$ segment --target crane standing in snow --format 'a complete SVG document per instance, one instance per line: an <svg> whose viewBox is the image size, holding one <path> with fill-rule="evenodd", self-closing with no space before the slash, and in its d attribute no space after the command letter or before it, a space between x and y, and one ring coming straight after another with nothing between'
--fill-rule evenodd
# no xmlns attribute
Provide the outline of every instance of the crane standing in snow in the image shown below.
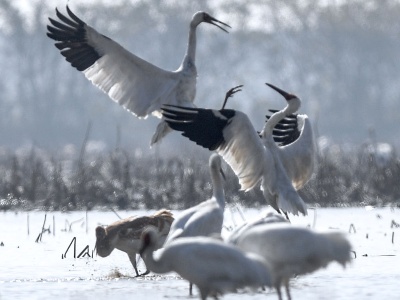
<svg viewBox="0 0 400 300"><path fill-rule="evenodd" d="M336 261L344 267L351 261L351 245L345 236L341 232L333 231L319 232L306 228L285 223L277 223L275 224L265 224L254 226L242 232L242 234L231 241L243 251L257 254L263 257L270 267L271 273L274 279L273 285L276 289L278 294L279 300L282 300L281 289L281 285L285 286L287 298L291 299L289 280L295 276L311 273L321 268L325 268L330 263Z"/></svg>
<svg viewBox="0 0 400 300"><path fill-rule="evenodd" d="M171 226L170 231L165 241L165 246L177 239L188 237L209 236L216 235L220 237L224 220L225 198L224 189L223 185L225 177L221 167L221 157L217 154L213 153L209 159L209 164L213 187L213 194L211 198L183 211L179 214L177 216ZM189 294L192 295L192 281L189 287Z"/></svg>

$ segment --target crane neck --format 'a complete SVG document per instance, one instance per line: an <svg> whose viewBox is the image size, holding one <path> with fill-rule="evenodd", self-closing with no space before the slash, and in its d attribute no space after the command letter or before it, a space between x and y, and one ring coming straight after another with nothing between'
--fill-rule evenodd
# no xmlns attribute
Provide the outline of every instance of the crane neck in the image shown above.
<svg viewBox="0 0 400 300"><path fill-rule="evenodd" d="M225 208L225 199L224 188L223 183L224 185L224 180L221 173L219 169L212 168L211 171L211 175L213 186L213 198L215 198L221 208Z"/></svg>
<svg viewBox="0 0 400 300"><path fill-rule="evenodd" d="M151 270L153 272L162 274L165 273L172 271L163 261L161 258L162 256L162 252L161 254L156 260L154 257L154 252L156 248L156 242L152 242L151 244L147 246L147 247L142 254L142 258L144 261L146 265L147 269ZM164 251L164 249L160 249L160 251Z"/></svg>
<svg viewBox="0 0 400 300"><path fill-rule="evenodd" d="M182 67L183 69L195 67L196 46L197 40L196 35L196 31L197 25L190 24L188 43L186 52L184 58L182 62Z"/></svg>
<svg viewBox="0 0 400 300"><path fill-rule="evenodd" d="M299 108L301 103L300 104L300 99L296 98L295 98L288 101L288 105L283 109L273 114L267 122L263 131L264 136L268 135L272 135L273 128L283 119L287 116L291 114L296 112Z"/></svg>

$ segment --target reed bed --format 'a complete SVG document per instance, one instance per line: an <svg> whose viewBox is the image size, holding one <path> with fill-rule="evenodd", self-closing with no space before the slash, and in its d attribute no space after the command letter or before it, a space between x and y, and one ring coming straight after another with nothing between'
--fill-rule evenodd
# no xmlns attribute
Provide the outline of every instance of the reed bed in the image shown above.
<svg viewBox="0 0 400 300"><path fill-rule="evenodd" d="M33 209L66 211L100 209L157 209L163 207L174 209L183 209L191 206L211 195L211 186L207 159L172 157L167 158L138 156L131 150L117 149L106 151L87 151L84 147L76 154L69 154L64 151L58 154L35 147L16 150L0 149L0 210L29 210ZM350 148L338 145L334 145L318 153L316 169L312 178L300 192L304 200L310 205L329 206L382 205L400 205L400 160L395 151L383 154L376 151L373 145L364 145ZM250 207L256 207L266 204L258 188L246 193L240 191L237 179L229 167L225 167L227 178L225 188L228 201Z"/></svg>

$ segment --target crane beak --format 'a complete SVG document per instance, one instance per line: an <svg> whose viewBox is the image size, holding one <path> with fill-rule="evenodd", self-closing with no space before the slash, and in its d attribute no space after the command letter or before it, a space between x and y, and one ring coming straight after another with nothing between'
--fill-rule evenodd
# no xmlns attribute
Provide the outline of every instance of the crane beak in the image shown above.
<svg viewBox="0 0 400 300"><path fill-rule="evenodd" d="M276 91L284 97L287 101L292 99L294 98L298 98L295 95L288 93L285 91L271 84L267 83L265 84L267 85Z"/></svg>
<svg viewBox="0 0 400 300"><path fill-rule="evenodd" d="M220 24L225 26L231 28L231 26L210 16L211 15L206 14L204 18L204 22L214 25L218 27L224 31L228 33L229 33L226 29L219 25Z"/></svg>

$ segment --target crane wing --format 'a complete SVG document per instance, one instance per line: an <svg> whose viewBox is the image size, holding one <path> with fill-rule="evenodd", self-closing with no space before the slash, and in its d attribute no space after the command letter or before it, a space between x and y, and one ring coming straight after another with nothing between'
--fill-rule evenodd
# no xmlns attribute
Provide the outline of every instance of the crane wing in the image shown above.
<svg viewBox="0 0 400 300"><path fill-rule="evenodd" d="M272 132L274 140L279 146L283 146L291 143L299 137L300 133L298 129L297 114L292 114L279 121L279 123L274 127ZM279 110L269 109L270 112L273 113L277 112ZM267 120L266 123L270 119L270 115L266 115Z"/></svg>
<svg viewBox="0 0 400 300"><path fill-rule="evenodd" d="M182 135L195 142L199 145L210 150L216 150L230 166L239 179L241 189L246 191L252 189L261 179L266 168L274 168L270 155L265 149L258 135L246 114L239 111L228 109L217 110L197 108L189 108L173 106L163 106L162 111L165 120L173 130L182 131Z"/></svg>
<svg viewBox="0 0 400 300"><path fill-rule="evenodd" d="M297 115L300 133L297 139L291 143L287 145L279 147L279 155L282 163L289 177L292 181L292 183L296 190L304 186L313 173L316 153L314 138L311 125L307 115Z"/></svg>
<svg viewBox="0 0 400 300"><path fill-rule="evenodd" d="M59 20L49 18L51 25L47 26L47 36L56 41L55 45L68 62L76 69L83 72L87 79L104 92L113 100L138 117L145 117L152 113L156 115L162 104L178 104L176 101L175 88L181 79L178 73L164 70L144 60L128 51L111 39L101 34L77 17L67 6L68 17L62 14L56 9L56 14Z"/></svg>
<svg viewBox="0 0 400 300"><path fill-rule="evenodd" d="M296 190L302 188L310 178L314 169L316 151L312 127L307 115L303 114L292 114L280 121L273 129L273 137L275 142L278 143L278 149L279 157L292 183ZM277 111L269 109L271 113L275 113ZM271 116L266 115L267 122Z"/></svg>

